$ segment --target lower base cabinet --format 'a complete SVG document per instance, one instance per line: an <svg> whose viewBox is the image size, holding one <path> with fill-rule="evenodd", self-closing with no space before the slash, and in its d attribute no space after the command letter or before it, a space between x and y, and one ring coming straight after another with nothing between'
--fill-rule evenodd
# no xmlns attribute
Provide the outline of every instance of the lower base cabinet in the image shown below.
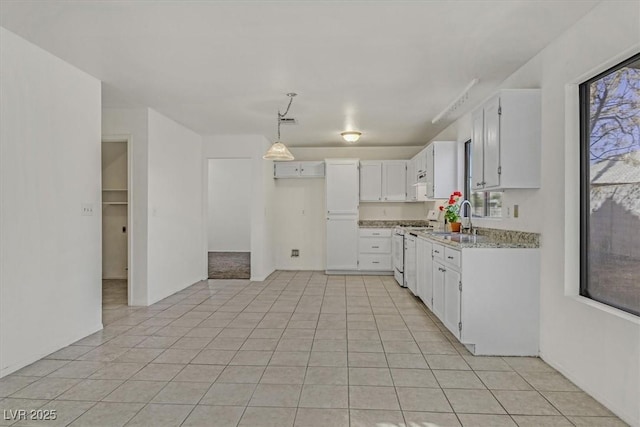
<svg viewBox="0 0 640 427"><path fill-rule="evenodd" d="M434 241L419 238L417 254L422 254L417 258L418 295L454 336L475 355L534 356L539 355L539 279L540 261L539 248L464 248L457 250ZM432 246L430 251L425 250L426 246L421 240Z"/></svg>
<svg viewBox="0 0 640 427"><path fill-rule="evenodd" d="M364 272L381 273L393 272L392 249L392 229L374 228L359 228L358 253L358 271Z"/></svg>

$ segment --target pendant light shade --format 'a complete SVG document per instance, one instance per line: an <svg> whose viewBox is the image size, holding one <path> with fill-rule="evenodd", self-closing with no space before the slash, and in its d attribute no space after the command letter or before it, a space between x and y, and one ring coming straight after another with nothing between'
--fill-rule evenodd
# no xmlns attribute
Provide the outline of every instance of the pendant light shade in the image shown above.
<svg viewBox="0 0 640 427"><path fill-rule="evenodd" d="M289 161L294 160L294 157L288 149L284 144L278 141L271 145L267 152L263 157L263 159L268 160Z"/></svg>
<svg viewBox="0 0 640 427"><path fill-rule="evenodd" d="M293 99L297 94L292 92L291 93L287 93L287 95L290 99L286 110L283 114L278 111L277 122L277 129L278 133L277 137L277 141L271 145L267 152L263 157L263 159L268 160L286 161L290 161L294 160L294 157L289 150L280 140L280 126L282 121L288 113L292 103Z"/></svg>

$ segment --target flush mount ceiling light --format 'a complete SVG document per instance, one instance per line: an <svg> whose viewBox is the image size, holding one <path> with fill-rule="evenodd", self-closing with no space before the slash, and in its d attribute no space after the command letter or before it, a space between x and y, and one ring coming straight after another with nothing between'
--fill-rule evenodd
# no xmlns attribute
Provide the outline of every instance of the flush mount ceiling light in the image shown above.
<svg viewBox="0 0 640 427"><path fill-rule="evenodd" d="M341 133L341 135L346 142L353 143L357 142L362 134L361 132L357 131L346 131Z"/></svg>
<svg viewBox="0 0 640 427"><path fill-rule="evenodd" d="M263 159L268 160L289 161L294 160L294 157L288 149L280 140L281 135L280 128L281 123L285 117L288 113L292 103L293 99L297 94L292 92L293 93L287 93L287 95L290 99L286 111L282 114L278 109L277 124L277 133L278 131L277 141L269 148L267 152L263 157Z"/></svg>
<svg viewBox="0 0 640 427"><path fill-rule="evenodd" d="M462 107L469 98L469 92L473 86L474 86L478 83L479 79L475 78L467 85L460 95L456 98L441 112L432 120L432 124L434 124L441 120L444 117L452 113L456 110Z"/></svg>

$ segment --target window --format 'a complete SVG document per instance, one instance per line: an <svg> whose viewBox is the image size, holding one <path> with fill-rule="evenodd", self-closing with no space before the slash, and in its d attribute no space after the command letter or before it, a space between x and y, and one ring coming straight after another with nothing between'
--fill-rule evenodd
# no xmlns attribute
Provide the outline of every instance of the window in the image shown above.
<svg viewBox="0 0 640 427"><path fill-rule="evenodd" d="M580 294L636 315L640 315L640 53L580 85L580 126L581 160L580 228L581 272Z"/></svg>
<svg viewBox="0 0 640 427"><path fill-rule="evenodd" d="M465 142L465 186L464 190L465 198L469 199L473 207L472 213L473 217L502 217L502 193L498 192L472 192L471 189L472 176L471 155L471 140ZM467 216L466 205L464 215Z"/></svg>

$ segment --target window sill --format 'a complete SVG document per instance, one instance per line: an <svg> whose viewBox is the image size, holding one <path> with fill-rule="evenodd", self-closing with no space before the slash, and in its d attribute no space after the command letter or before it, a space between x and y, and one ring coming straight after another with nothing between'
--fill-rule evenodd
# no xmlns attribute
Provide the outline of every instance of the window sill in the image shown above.
<svg viewBox="0 0 640 427"><path fill-rule="evenodd" d="M630 322L637 325L640 325L640 317L636 316L632 314L608 305L589 298L578 295L570 296L570 298L577 302L588 306L619 318Z"/></svg>

